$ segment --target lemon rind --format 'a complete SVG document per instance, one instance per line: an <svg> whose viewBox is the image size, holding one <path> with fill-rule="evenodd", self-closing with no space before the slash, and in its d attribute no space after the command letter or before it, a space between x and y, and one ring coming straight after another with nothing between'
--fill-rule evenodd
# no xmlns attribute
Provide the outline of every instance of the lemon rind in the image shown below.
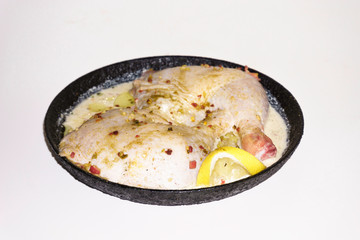
<svg viewBox="0 0 360 240"><path fill-rule="evenodd" d="M263 163L254 156L246 151L242 149L234 147L224 146L226 147L221 147L213 151L206 157L199 170L197 178L197 186L210 186L210 176L214 166L217 160L223 157L228 157L235 160L243 166L250 174L250 175L254 175L264 170L267 167ZM215 155L217 157L214 159Z"/></svg>

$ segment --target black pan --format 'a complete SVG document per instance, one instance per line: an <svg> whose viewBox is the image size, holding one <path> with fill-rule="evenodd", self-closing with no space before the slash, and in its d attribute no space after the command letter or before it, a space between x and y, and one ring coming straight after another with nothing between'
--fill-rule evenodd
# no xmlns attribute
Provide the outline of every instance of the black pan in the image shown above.
<svg viewBox="0 0 360 240"><path fill-rule="evenodd" d="M202 57L186 56L158 56L131 60L113 64L99 69L89 73L81 77L70 84L57 95L50 105L46 114L44 122L44 134L47 145L51 153L58 163L76 179L91 187L121 199L128 200L139 203L161 205L183 205L198 204L223 199L240 193L254 187L267 179L279 170L287 161L291 156L299 144L303 134L304 124L303 115L300 106L292 94L280 84L269 77L253 69L248 68L252 72L257 72L265 89L267 90L271 104L274 105L286 121L289 128L289 144L280 160L270 167L256 175L231 183L218 186L198 189L184 190L166 190L146 189L128 186L115 183L102 179L82 170L63 157L58 156L59 150L58 146L63 136L64 128L61 124L64 122L66 113L70 112L73 107L83 99L93 93L116 84L133 80L141 75L143 69L150 69L159 70L171 67L186 65L196 65L207 64L211 66L219 66L244 69L244 66L226 61Z"/></svg>

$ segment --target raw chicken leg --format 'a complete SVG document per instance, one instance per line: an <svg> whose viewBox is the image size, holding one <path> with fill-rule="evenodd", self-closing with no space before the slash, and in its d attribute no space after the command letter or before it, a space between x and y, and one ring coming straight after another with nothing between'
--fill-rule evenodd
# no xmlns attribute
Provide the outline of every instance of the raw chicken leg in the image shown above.
<svg viewBox="0 0 360 240"><path fill-rule="evenodd" d="M252 75L246 72L236 69L218 67L200 66L181 66L183 67L169 68L158 72L148 71L142 77L134 82L133 93L136 99L136 106L139 108L145 108L149 109L163 118L167 121L177 124L184 124L190 126L195 126L199 124L206 124L211 126L213 137L218 138L236 129L241 140L242 148L251 153L262 160L276 156L276 148L270 139L263 132L263 125L267 117L269 105L265 91L257 79Z"/></svg>
<svg viewBox="0 0 360 240"><path fill-rule="evenodd" d="M263 160L276 156L276 148L269 137L266 136L263 131L263 126L268 114L269 105L266 93L260 83L251 75L248 74L244 77L238 79L227 84L218 90L210 99L210 103L216 107L215 114L213 118L209 122L209 124L219 124L219 122L226 122L234 127L238 131L241 141L242 148L257 157L258 159ZM222 116L216 116L216 111L220 109ZM222 113L227 111L227 114ZM224 116L227 116L225 120Z"/></svg>
<svg viewBox="0 0 360 240"><path fill-rule="evenodd" d="M139 111L132 109L114 109L105 113L96 115L85 123L77 130L66 135L60 144L60 155L66 157L81 167L108 180L127 185L146 188L179 189L194 187L199 167L213 144L214 140L198 129L185 126L175 126L171 125L145 110Z"/></svg>

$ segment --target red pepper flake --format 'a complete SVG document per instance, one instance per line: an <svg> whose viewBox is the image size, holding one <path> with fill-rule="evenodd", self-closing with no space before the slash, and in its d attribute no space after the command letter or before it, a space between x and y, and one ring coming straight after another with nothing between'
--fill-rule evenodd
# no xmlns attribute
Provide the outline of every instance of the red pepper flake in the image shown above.
<svg viewBox="0 0 360 240"><path fill-rule="evenodd" d="M212 128L212 125L208 125L209 128Z"/></svg>
<svg viewBox="0 0 360 240"><path fill-rule="evenodd" d="M197 164L198 163L194 160L193 160L189 162L189 169L195 169Z"/></svg>
<svg viewBox="0 0 360 240"><path fill-rule="evenodd" d="M135 135L136 138L139 138L141 136L139 135Z"/></svg>
<svg viewBox="0 0 360 240"><path fill-rule="evenodd" d="M166 80L166 83L169 84L170 84L170 80Z"/></svg>
<svg viewBox="0 0 360 240"><path fill-rule="evenodd" d="M211 104L210 107L214 107L214 104Z"/></svg>
<svg viewBox="0 0 360 240"><path fill-rule="evenodd" d="M187 153L192 153L193 151L193 147L192 146L188 146L187 149Z"/></svg>
<svg viewBox="0 0 360 240"><path fill-rule="evenodd" d="M201 145L198 147L203 150L205 148Z"/></svg>
<svg viewBox="0 0 360 240"><path fill-rule="evenodd" d="M171 149L167 149L165 152L166 154L171 155L172 154L172 150Z"/></svg>
<svg viewBox="0 0 360 240"><path fill-rule="evenodd" d="M119 132L117 130L115 131L114 131L108 134L111 135L118 135Z"/></svg>
<svg viewBox="0 0 360 240"><path fill-rule="evenodd" d="M200 98L202 97L202 96L201 94L196 97Z"/></svg>
<svg viewBox="0 0 360 240"><path fill-rule="evenodd" d="M71 152L70 157L73 158L75 157L75 152Z"/></svg>
<svg viewBox="0 0 360 240"><path fill-rule="evenodd" d="M197 126L198 129L200 129L200 126Z"/></svg>
<svg viewBox="0 0 360 240"><path fill-rule="evenodd" d="M198 105L197 103L191 103L192 106L196 108Z"/></svg>
<svg viewBox="0 0 360 240"><path fill-rule="evenodd" d="M225 180L223 179L221 179L221 185L224 184L225 184Z"/></svg>
<svg viewBox="0 0 360 240"><path fill-rule="evenodd" d="M144 91L140 89L140 90L137 91L140 93L142 93Z"/></svg>
<svg viewBox="0 0 360 240"><path fill-rule="evenodd" d="M171 125L174 123L171 122L167 122Z"/></svg>
<svg viewBox="0 0 360 240"><path fill-rule="evenodd" d="M100 174L101 170L96 166L95 165L91 165L89 171L93 174L98 174L96 175Z"/></svg>
<svg viewBox="0 0 360 240"><path fill-rule="evenodd" d="M96 119L96 123L97 122L103 119L103 116L102 118L101 113L98 113L94 115L94 118Z"/></svg>

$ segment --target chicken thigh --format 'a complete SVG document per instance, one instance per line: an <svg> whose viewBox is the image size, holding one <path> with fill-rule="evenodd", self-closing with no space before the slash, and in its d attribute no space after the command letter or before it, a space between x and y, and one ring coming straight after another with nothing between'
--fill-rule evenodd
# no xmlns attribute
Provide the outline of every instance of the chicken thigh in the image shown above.
<svg viewBox="0 0 360 240"><path fill-rule="evenodd" d="M210 150L214 140L198 129L186 126L173 126L147 111L137 111L133 109L114 109L102 114L98 114L86 122L77 130L66 135L60 144L60 154L86 170L91 172L111 181L127 185L146 188L175 189L182 189L194 186L198 170L202 161Z"/></svg>

